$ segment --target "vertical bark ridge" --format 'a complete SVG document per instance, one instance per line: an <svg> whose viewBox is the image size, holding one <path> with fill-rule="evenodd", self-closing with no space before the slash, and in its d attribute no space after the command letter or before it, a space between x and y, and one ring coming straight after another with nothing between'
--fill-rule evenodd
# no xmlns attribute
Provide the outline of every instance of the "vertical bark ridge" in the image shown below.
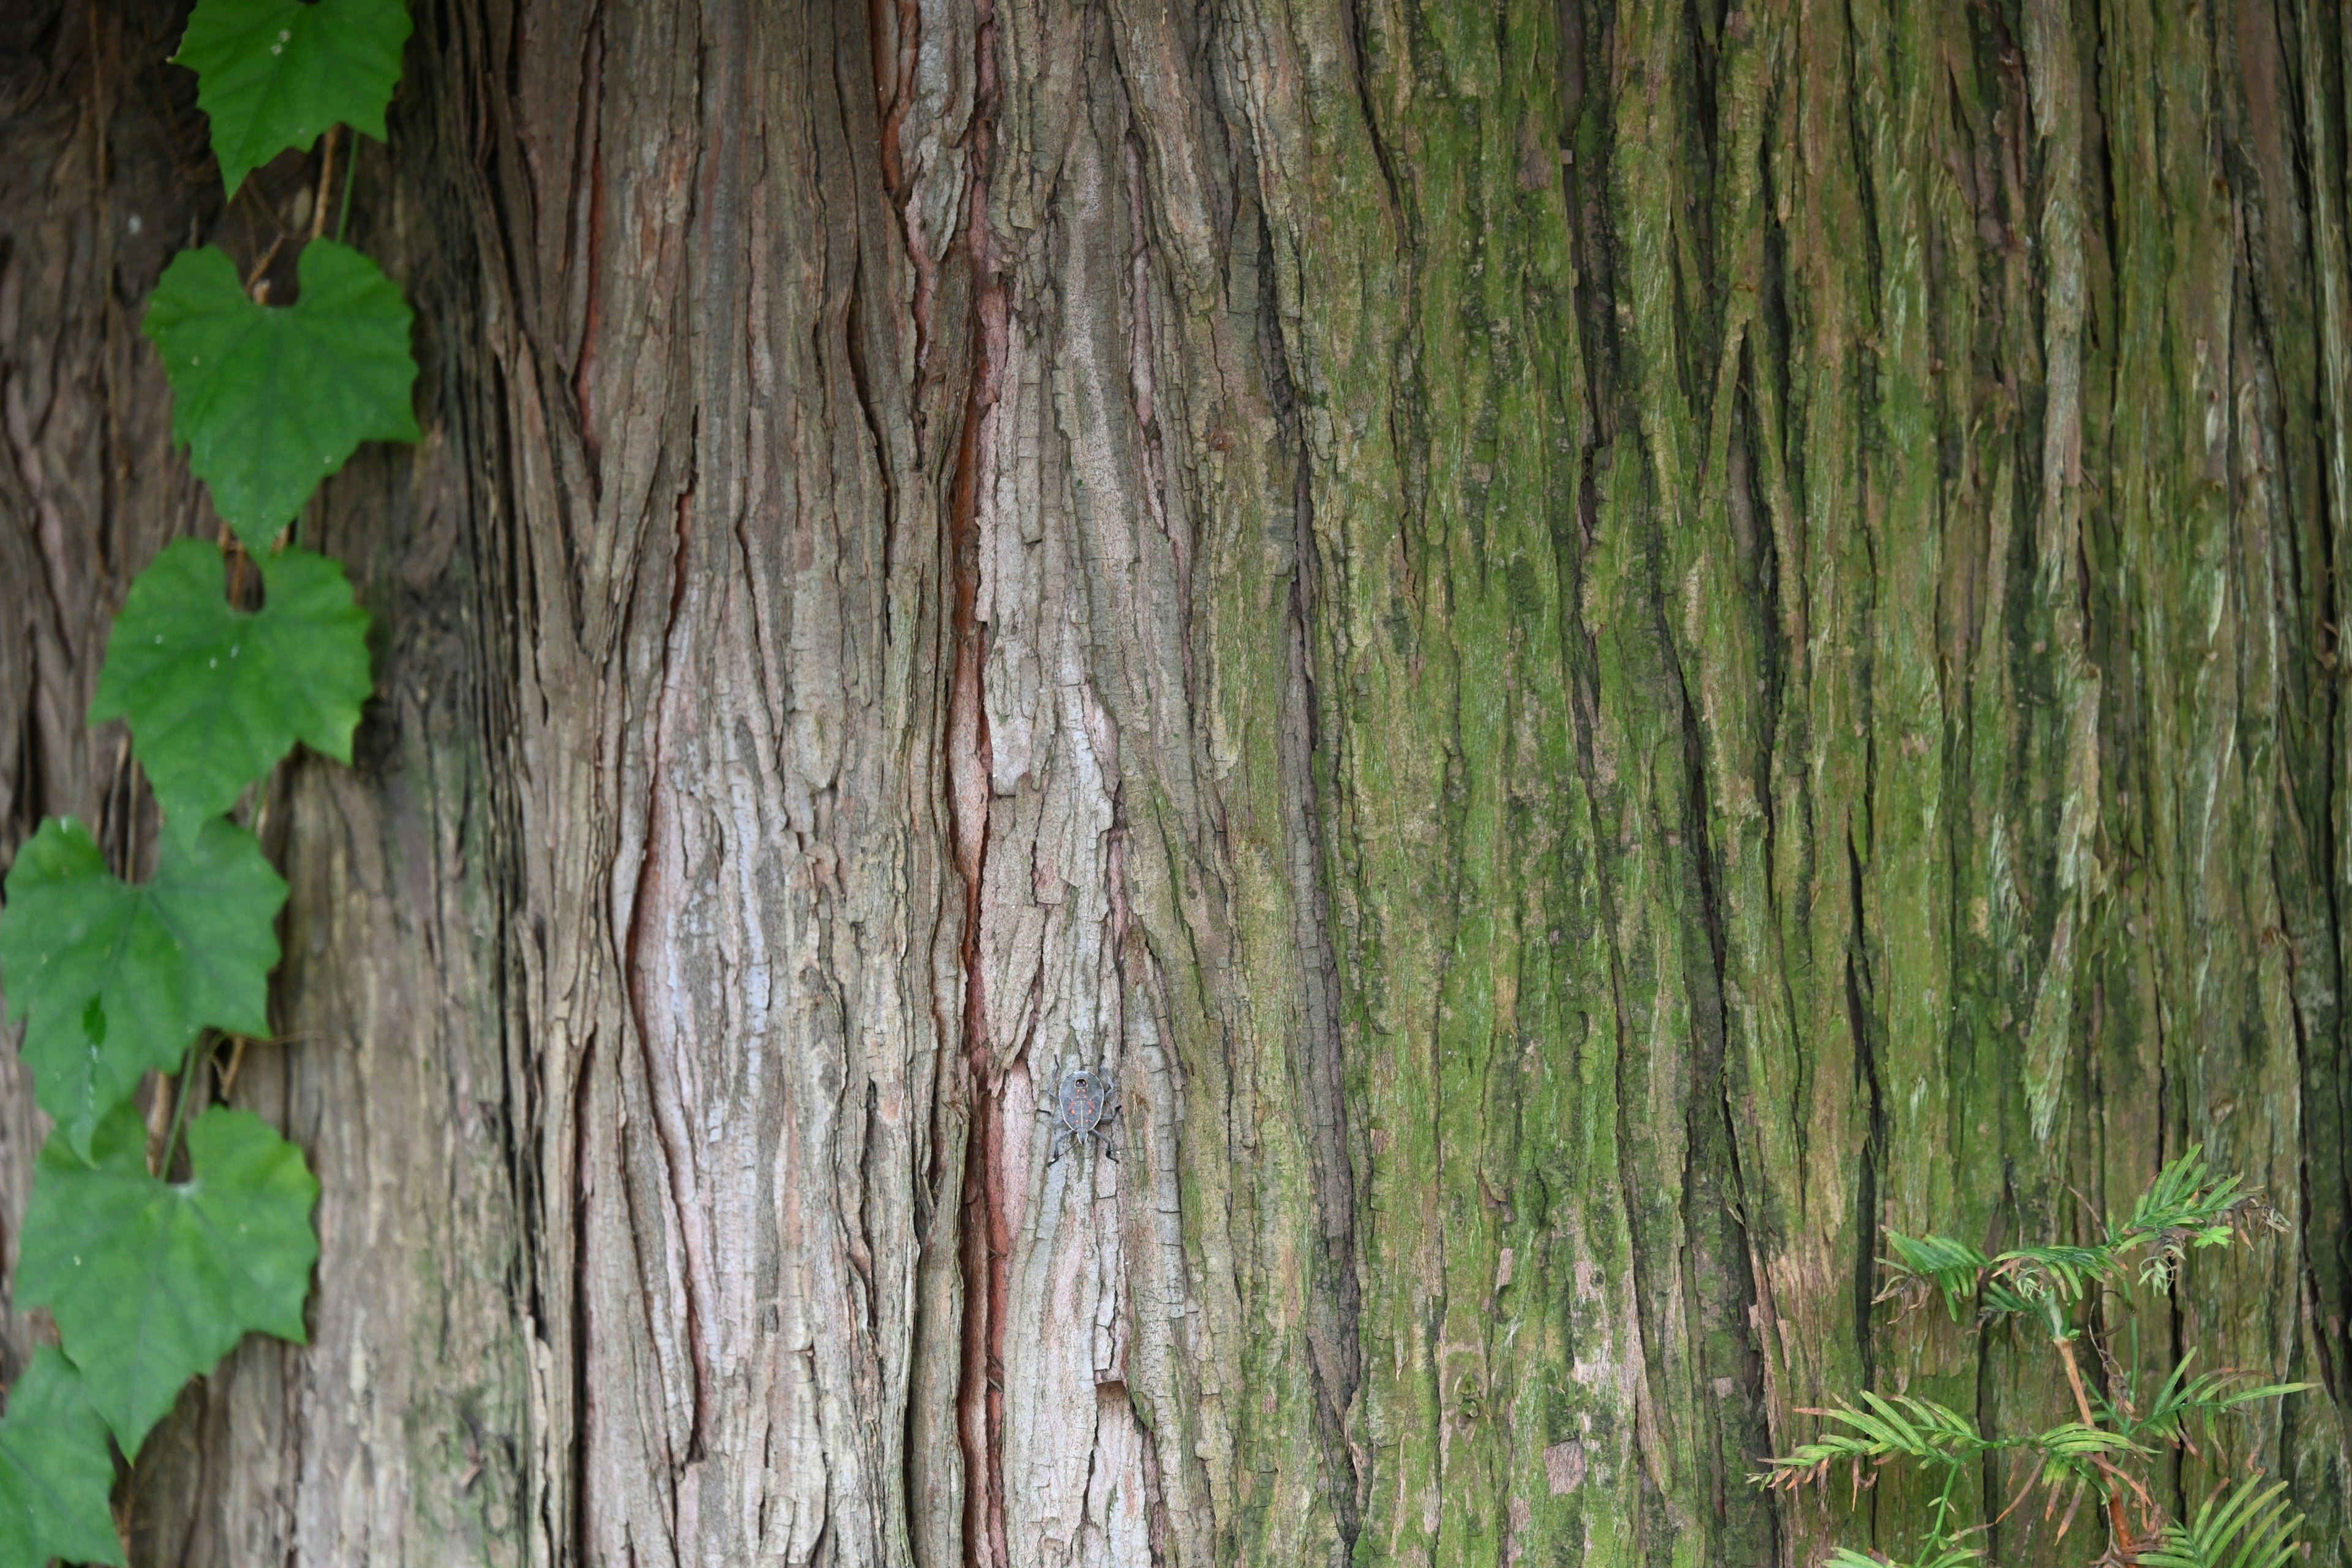
<svg viewBox="0 0 2352 1568"><path fill-rule="evenodd" d="M961 1004L938 993L956 938L940 749L946 736L945 480L962 369L950 350L926 364L919 326L961 336L964 292L927 288L918 322L912 226L884 179L877 60L894 58L862 10L755 19L734 6L654 13L612 7L522 18L513 78L541 84L584 60L600 73L594 115L530 121L489 174L509 199L486 205L509 370L506 419L524 435L515 529L541 611L525 653L528 887L552 923L531 974L543 1149L578 1148L577 1177L544 1192L538 1265L558 1321L533 1325L559 1364L577 1353L582 1383L538 1386L549 1469L579 1444L578 1500L542 1505L551 1557L698 1563L763 1555L908 1561L951 1529L952 1378L916 1377L918 1335L935 1352L955 1297L940 1200L960 1184L961 1129L935 1116ZM955 87L917 71L896 133L934 131ZM936 201L944 176L926 145L898 169L908 201Z"/></svg>

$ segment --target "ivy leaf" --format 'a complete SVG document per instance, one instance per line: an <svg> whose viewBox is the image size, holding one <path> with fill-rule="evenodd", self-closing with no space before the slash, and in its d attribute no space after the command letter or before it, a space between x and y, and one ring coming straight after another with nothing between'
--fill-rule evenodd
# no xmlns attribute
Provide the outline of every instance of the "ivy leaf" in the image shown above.
<svg viewBox="0 0 2352 1568"><path fill-rule="evenodd" d="M230 197L249 172L288 148L310 149L320 134L341 121L382 141L386 138L385 108L401 74L402 50L413 26L403 0L201 0L191 17L175 61L199 74L198 104L211 121L211 141Z"/></svg>
<svg viewBox="0 0 2352 1568"><path fill-rule="evenodd" d="M229 258L215 247L181 252L167 268L153 291L142 329L162 354L173 395L173 437L190 450L192 470L210 487L215 508L257 555L263 553L325 477L338 470L363 440L417 440L410 396L416 372L410 352L411 312L396 288L366 255L331 240L310 241L299 258L299 297L288 308L262 307L247 295Z"/></svg>
<svg viewBox="0 0 2352 1568"><path fill-rule="evenodd" d="M369 617L357 605L339 563L299 549L281 550L260 563L266 596L259 613L247 615L228 604L222 553L210 543L187 539L167 547L133 584L112 633L90 720L129 719L137 754L171 823L189 832L204 818L227 812L248 784L263 776L298 742L348 763L352 734L372 685L365 632Z"/></svg>
<svg viewBox="0 0 2352 1568"><path fill-rule="evenodd" d="M94 1405L131 1456L192 1377L207 1373L248 1330L302 1343L307 1338L302 1310L320 1248L309 1217L320 1190L299 1150L250 1113L215 1106L190 1121L186 1132L192 1179L171 1184L148 1173L145 1123L134 1105L125 1104L105 1120L92 1143L93 1163L85 1163L53 1138L41 1152L21 1236L16 1300L48 1307Z"/></svg>
<svg viewBox="0 0 2352 1568"><path fill-rule="evenodd" d="M107 1445L107 1426L90 1404L76 1370L55 1349L41 1347L9 1392L5 1421L0 1419L0 1568L42 1568L54 1557L79 1563L103 1563L121 1568L126 1560L109 1504L116 1468Z"/></svg>
<svg viewBox="0 0 2352 1568"><path fill-rule="evenodd" d="M272 924L287 890L249 832L216 816L205 821L192 839L164 838L155 877L141 885L114 878L88 831L72 819L50 819L23 846L5 883L5 909L0 909L0 979L5 979L10 1020L29 1018L21 1053L34 1071L37 1098L76 1152L87 1151L98 1123L132 1094L145 1070L174 1071L203 1026L251 1035L267 1034L267 976L280 956Z"/></svg>

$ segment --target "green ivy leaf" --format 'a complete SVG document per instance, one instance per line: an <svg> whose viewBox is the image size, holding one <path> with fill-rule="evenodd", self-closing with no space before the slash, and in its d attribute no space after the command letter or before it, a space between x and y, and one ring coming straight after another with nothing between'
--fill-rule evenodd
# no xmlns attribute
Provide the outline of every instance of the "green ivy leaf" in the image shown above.
<svg viewBox="0 0 2352 1568"><path fill-rule="evenodd" d="M54 1348L40 1348L9 1393L5 1418L0 1421L0 1568L42 1568L52 1559L121 1566L126 1562L109 1504L116 1468L107 1445L107 1430L72 1366Z"/></svg>
<svg viewBox="0 0 2352 1568"><path fill-rule="evenodd" d="M341 121L382 141L386 138L385 108L401 74L402 50L413 26L402 0L204 0L192 16L174 60L199 74L198 104L211 121L211 139L228 193L233 197L247 173L288 148L309 149L328 128Z"/></svg>
<svg viewBox="0 0 2352 1568"><path fill-rule="evenodd" d="M272 923L287 890L250 833L221 818L209 818L190 841L166 837L153 879L135 886L113 877L88 831L72 819L49 819L22 847L5 883L5 908L0 910L0 980L5 984L9 1020L29 1019L21 1051L34 1072L37 1098L77 1152L86 1151L98 1123L131 1095L146 1070L174 1071L201 1026L258 1036L268 1033L267 977L280 955Z"/></svg>
<svg viewBox="0 0 2352 1568"><path fill-rule="evenodd" d="M410 352L411 312L397 289L365 254L331 240L310 241L299 258L299 297L290 307L265 308L247 295L231 259L215 247L181 252L167 268L152 294L143 330L160 351L173 394L173 437L189 449L192 470L210 487L215 507L256 554L263 553L325 477L338 470L362 441L418 439L410 397L416 372Z"/></svg>
<svg viewBox="0 0 2352 1568"><path fill-rule="evenodd" d="M299 1150L250 1113L215 1106L189 1122L186 1133L192 1175L186 1183L168 1183L147 1173L147 1130L135 1106L124 1104L105 1121L93 1142L93 1163L85 1164L54 1138L40 1155L21 1237L16 1300L48 1307L95 1406L131 1456L190 1378L208 1373L248 1330L302 1343L307 1338L302 1310L320 1248L309 1218L320 1191Z"/></svg>
<svg viewBox="0 0 2352 1568"><path fill-rule="evenodd" d="M113 629L90 720L129 719L137 752L170 823L185 830L230 808L247 784L263 776L298 742L348 763L352 734L372 685L365 632L369 617L357 605L339 563L308 552L287 548L261 561L265 603L256 615L237 611L226 600L223 557L211 543L190 540L171 544L134 582Z"/></svg>

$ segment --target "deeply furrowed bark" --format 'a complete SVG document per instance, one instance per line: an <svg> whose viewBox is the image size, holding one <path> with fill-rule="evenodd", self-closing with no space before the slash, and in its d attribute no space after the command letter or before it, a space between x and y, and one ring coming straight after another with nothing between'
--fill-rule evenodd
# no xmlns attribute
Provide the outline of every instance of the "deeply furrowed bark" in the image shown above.
<svg viewBox="0 0 2352 1568"><path fill-rule="evenodd" d="M1900 1548L1922 1519L1916 1480L1789 1500L1748 1483L1832 1393L1908 1389L2011 1430L2072 1412L2048 1347L2004 1331L1871 1318L1885 1231L1942 1228L1986 1244L2069 1233L2194 1142L2271 1194L2287 1233L2191 1269L2116 1355L2159 1376L2179 1350L2321 1384L2166 1478L2174 1506L2252 1462L2291 1480L2319 1560L2351 1567L2352 1190L2341 889L2352 867L2336 575L2352 564L2346 25L2316 0L1794 0L1786 5L928 0L776 6L422 0L389 148L361 147L357 228L419 306L421 447L362 456L302 526L349 561L377 623L380 686L352 770L297 762L257 802L294 885L276 1017L229 1091L301 1141L325 1184L312 1346L248 1345L191 1392L125 1487L127 1530L146 1563L1801 1563L1835 1539ZM163 539L213 525L179 458L137 312L163 260L193 237L257 256L313 173L289 156L222 212L185 75L162 64L185 7L47 3L0 20L1 843L74 811L131 865L152 836L118 730L81 726L112 608ZM1047 1154L1056 1081L1074 1064L1115 1076L1119 1158ZM0 1213L13 1239L38 1132L22 1068L0 1052ZM2004 1565L2083 1561L2096 1550L2034 1500L1978 1539ZM1965 1503L1990 1521L2025 1478L1989 1465ZM45 1330L9 1315L8 1371Z"/></svg>

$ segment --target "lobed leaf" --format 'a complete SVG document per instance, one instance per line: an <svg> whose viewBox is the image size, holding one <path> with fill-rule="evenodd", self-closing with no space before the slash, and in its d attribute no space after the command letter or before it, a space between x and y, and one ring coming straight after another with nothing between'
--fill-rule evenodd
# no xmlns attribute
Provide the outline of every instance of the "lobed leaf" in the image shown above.
<svg viewBox="0 0 2352 1568"><path fill-rule="evenodd" d="M105 1121L86 1164L53 1139L41 1154L23 1230L17 1289L20 1305L47 1305L92 1402L131 1456L191 1377L208 1373L248 1330L299 1342L307 1339L302 1310L320 1248L309 1218L320 1190L299 1151L250 1113L215 1106L192 1121L186 1131L192 1177L183 1184L163 1181L146 1170L146 1126L134 1107L125 1104Z"/></svg>
<svg viewBox="0 0 2352 1568"><path fill-rule="evenodd" d="M272 923L287 890L250 833L221 818L208 818L190 839L165 838L153 879L134 886L113 877L89 832L72 819L50 819L23 846L5 883L5 909L0 909L0 980L5 980L9 1020L28 1020L21 1052L35 1074L36 1098L76 1152L87 1152L98 1123L131 1096L146 1070L174 1071L201 1027L255 1035L268 1033L267 977L280 955Z"/></svg>
<svg viewBox="0 0 2352 1568"><path fill-rule="evenodd" d="M262 553L324 479L339 469L363 440L417 440L410 396L416 373L409 344L412 313L394 285L361 251L321 238L306 245L299 258L299 297L288 308L262 307L247 295L228 256L214 247L183 252L171 262L154 290L142 329L161 352L173 395L173 436L188 448L192 470L208 485L216 509L256 554Z"/></svg>
<svg viewBox="0 0 2352 1568"><path fill-rule="evenodd" d="M135 749L170 823L184 831L230 808L247 785L265 775L297 741L340 761L349 762L351 738L372 685L365 634L369 616L357 605L339 563L310 552L287 548L261 560L265 598L259 612L247 615L228 604L222 552L208 542L185 539L166 548L133 584L112 633L90 720L128 719Z"/></svg>
<svg viewBox="0 0 2352 1568"><path fill-rule="evenodd" d="M385 110L401 73L402 51L413 26L402 0L201 0L190 20L174 60L198 73L198 105L211 120L211 138L228 195L234 196L248 172L289 147L308 150L329 127L342 121L380 140L386 139Z"/></svg>
<svg viewBox="0 0 2352 1568"><path fill-rule="evenodd" d="M109 1502L116 1470L104 1422L90 1404L79 1376L58 1350L40 1347L9 1392L5 1419L0 1419L0 1568L41 1568L52 1559L122 1567L126 1561Z"/></svg>

